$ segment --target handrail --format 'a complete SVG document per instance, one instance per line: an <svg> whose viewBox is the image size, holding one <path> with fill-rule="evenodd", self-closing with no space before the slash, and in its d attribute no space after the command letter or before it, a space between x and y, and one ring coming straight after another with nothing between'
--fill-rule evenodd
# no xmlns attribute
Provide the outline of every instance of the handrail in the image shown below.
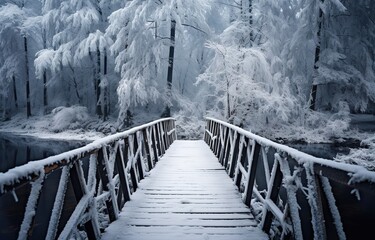
<svg viewBox="0 0 375 240"><path fill-rule="evenodd" d="M25 212L19 232L18 239L24 239L28 236L32 235L33 227L37 215L42 211L44 206L39 206L40 195L48 194L45 186L49 185L58 174L58 182L55 187L56 195L53 206L49 213L51 217L45 235L47 240L57 238L62 239L68 239L81 234L90 239L99 239L101 231L105 228L105 221L111 222L117 219L119 211L123 206L130 199L132 192L136 191L139 181L144 178L146 172L150 171L176 138L175 125L175 118L166 118L151 122L129 130L99 139L83 147L37 161L33 161L21 166L11 169L4 173L0 173L0 198L12 193L17 203L18 199L16 191L22 188L30 188L25 206ZM66 194L71 187L77 202L70 211L63 209L67 203ZM103 214L108 219L103 222L98 217ZM62 220L61 214L69 212Z"/></svg>
<svg viewBox="0 0 375 240"><path fill-rule="evenodd" d="M207 117L204 139L224 167L239 189L243 194L244 203L250 207L259 218L261 227L266 233L270 233L271 227L277 238L284 239L293 235L294 239L304 239L304 235L308 235L306 228L311 229L315 239L323 239L332 237L345 240L345 233L339 209L336 203L335 197L331 189L339 184L348 187L356 193L360 190L375 198L375 173L367 170L361 166L335 162L331 160L315 157L286 146L279 144L238 127L216 119ZM308 209L301 210L298 204L307 205ZM333 223L326 220L327 216L333 219ZM300 218L304 214L311 217ZM327 229L336 229L333 233ZM260 204L263 208L257 208Z"/></svg>

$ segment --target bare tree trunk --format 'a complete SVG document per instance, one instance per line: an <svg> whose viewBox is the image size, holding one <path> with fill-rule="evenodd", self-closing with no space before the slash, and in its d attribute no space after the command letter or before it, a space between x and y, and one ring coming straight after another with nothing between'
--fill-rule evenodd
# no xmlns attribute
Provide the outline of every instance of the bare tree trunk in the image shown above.
<svg viewBox="0 0 375 240"><path fill-rule="evenodd" d="M323 18L323 12L321 8L319 8L318 26L317 37L317 42L315 50L314 69L313 75L312 86L310 96L310 104L309 108L314 111L315 109L316 111L316 104L317 88L317 84L313 82L317 76L318 71L319 67L317 63L318 63L320 59L321 45L321 34ZM323 0L319 0L323 3L325 1Z"/></svg>
<svg viewBox="0 0 375 240"><path fill-rule="evenodd" d="M75 72L74 68L70 63L69 66L72 72L73 77L72 81L73 80L74 87L76 96L78 100L78 103L81 104L82 104L82 98L79 93L78 89L78 85L77 80L75 76Z"/></svg>
<svg viewBox="0 0 375 240"><path fill-rule="evenodd" d="M226 94L227 106L227 119L229 120L231 116L230 100L229 89L229 82L227 79L227 85L226 85L227 87L226 92L227 90Z"/></svg>
<svg viewBox="0 0 375 240"><path fill-rule="evenodd" d="M110 103L108 93L108 85L109 83L107 78L106 81L106 86L105 84L103 91L104 89L103 103L101 104L104 104L103 120L107 120L109 112L109 107ZM103 75L106 76L107 74L107 52L105 48L104 51L104 66Z"/></svg>
<svg viewBox="0 0 375 240"><path fill-rule="evenodd" d="M252 4L252 0L248 0L249 2L248 1L249 7L248 5L249 17L249 24L250 26L248 27L252 28L253 26L253 16L252 11L253 7ZM252 47L253 44L253 31L251 28L250 33L250 43Z"/></svg>
<svg viewBox="0 0 375 240"><path fill-rule="evenodd" d="M175 36L176 22L173 18L171 21L170 41L169 56L168 72L167 79L167 97L169 101L171 101L172 95L171 91L172 91L173 70L174 57L175 41ZM167 105L162 115L162 117L169 117L171 116L170 109L170 103L167 103Z"/></svg>
<svg viewBox="0 0 375 240"><path fill-rule="evenodd" d="M28 54L28 52L27 38L25 35L24 37L24 44L25 58L26 76L26 97L27 117L28 119L31 115L30 90L29 69Z"/></svg>
<svg viewBox="0 0 375 240"><path fill-rule="evenodd" d="M46 114L47 110L48 103L47 88L47 74L45 69L43 72L43 98L44 114ZM47 31L43 30L43 46L45 50L47 48L46 37L46 32Z"/></svg>
<svg viewBox="0 0 375 240"><path fill-rule="evenodd" d="M48 101L47 90L47 75L46 70L44 70L43 75L43 98L44 114L48 113L47 112Z"/></svg>
<svg viewBox="0 0 375 240"><path fill-rule="evenodd" d="M18 99L16 85L16 80L14 74L12 77L13 85L13 89L14 101L16 110L18 110L18 105L19 107L18 103Z"/></svg>
<svg viewBox="0 0 375 240"><path fill-rule="evenodd" d="M253 16L252 12L253 8L252 0L241 0L241 20L244 22L249 24L250 32L248 38L249 36L249 40L247 45L246 42L247 36L243 36L242 43L243 46L247 46L251 47L253 44L254 38L253 34L254 35L252 27L253 27Z"/></svg>
<svg viewBox="0 0 375 240"><path fill-rule="evenodd" d="M103 115L102 110L102 105L100 97L101 95L100 81L101 67L101 58L100 53L99 46L97 46L97 62L95 78L96 98L96 112L98 116L102 116Z"/></svg>

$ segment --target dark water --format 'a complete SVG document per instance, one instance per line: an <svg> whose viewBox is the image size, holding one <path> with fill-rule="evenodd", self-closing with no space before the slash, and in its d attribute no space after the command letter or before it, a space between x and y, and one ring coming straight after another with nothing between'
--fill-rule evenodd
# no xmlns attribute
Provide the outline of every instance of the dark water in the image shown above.
<svg viewBox="0 0 375 240"><path fill-rule="evenodd" d="M375 201L375 193L359 190L360 199L352 192L353 188L347 186L337 182L330 180L332 191L336 201L336 205L339 211L343 225L344 231L348 239L371 239L368 237L373 235L373 227L375 223L375 209L374 205ZM333 159L337 153L345 154L349 154L349 147L343 147L332 144L289 144L289 146L314 156L329 159ZM329 213L330 212L326 200L323 200L323 206L327 232L327 239L337 239L336 231L332 217ZM303 235L305 239L312 239L311 216L311 212L301 212L300 213L302 225L304 232L310 232L310 236ZM298 190L297 195L298 201L301 209L309 209L309 206L305 196Z"/></svg>
<svg viewBox="0 0 375 240"><path fill-rule="evenodd" d="M0 172L3 172L10 168L24 164L30 161L40 159L66 151L86 144L85 142L73 141L62 141L46 140L28 137L19 137L6 134L0 134ZM361 198L359 201L356 196L351 193L351 189L345 186L331 181L331 184L336 201L348 239L365 239L366 234L372 234L372 227L375 222L375 195L361 192ZM5 239L17 239L20 224L21 225L30 188L29 184L15 190L19 201L16 203L12 195L8 193L0 198L0 240ZM48 181L43 185L42 194L39 201L38 210L33 228L31 239L44 239L46 232L56 193L61 171L56 171L48 176ZM328 144L288 144L289 146L317 157L332 159L338 153L348 153L349 148ZM311 214L308 209L308 203L305 196L300 192L298 192L298 201L302 209L308 210L303 213L301 212L301 220L305 232L311 234L303 236L306 239L312 239L311 218ZM70 180L65 198L64 208L60 222L59 230L60 232L73 210L76 203ZM333 224L326 223L328 232L328 239L336 239L335 230ZM327 215L326 222L332 222L331 216ZM257 183L261 184L257 178ZM285 192L280 194L285 196ZM272 155L271 150L268 154Z"/></svg>
<svg viewBox="0 0 375 240"><path fill-rule="evenodd" d="M332 159L339 153L344 154L348 154L349 152L349 148L347 147L338 146L333 144L321 143L317 143L315 144L286 144L289 146L298 150L319 158Z"/></svg>
<svg viewBox="0 0 375 240"><path fill-rule="evenodd" d="M0 133L0 172L5 172L9 169L22 165L30 161L38 160L70 150L84 145L88 143L84 141L67 141L44 139L26 136L18 136L6 133Z"/></svg>
<svg viewBox="0 0 375 240"><path fill-rule="evenodd" d="M49 156L64 152L87 144L87 142L81 141L63 141L39 139L33 137L17 136L2 133L0 136L0 172L5 172L11 168L22 165L28 162L45 158ZM5 239L17 239L20 225L21 225L31 186L27 184L14 190L19 202L16 202L12 194L8 193L0 197L0 240ZM35 224L32 229L32 236L28 239L44 239L48 225L50 214L52 210L61 173L61 169L51 173L43 184L42 191L38 205L38 211L35 218ZM72 211L76 203L70 182L69 182L64 205L64 211L60 222L64 224ZM62 230L62 226L58 228Z"/></svg>

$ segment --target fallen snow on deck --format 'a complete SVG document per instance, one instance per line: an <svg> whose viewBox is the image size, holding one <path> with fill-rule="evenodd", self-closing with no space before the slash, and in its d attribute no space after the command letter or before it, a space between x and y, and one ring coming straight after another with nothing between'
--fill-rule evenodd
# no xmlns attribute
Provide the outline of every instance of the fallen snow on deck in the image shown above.
<svg viewBox="0 0 375 240"><path fill-rule="evenodd" d="M268 239L267 235L259 229L249 210L242 202L241 197L233 183L206 144L202 141L175 141L156 166L145 179L141 181L139 188L132 196L131 201L127 202L122 210L119 218L108 227L101 238L105 240L124 239L151 240L164 239L176 239L180 240L189 239L213 239L217 240L226 239L230 240L251 239Z"/></svg>

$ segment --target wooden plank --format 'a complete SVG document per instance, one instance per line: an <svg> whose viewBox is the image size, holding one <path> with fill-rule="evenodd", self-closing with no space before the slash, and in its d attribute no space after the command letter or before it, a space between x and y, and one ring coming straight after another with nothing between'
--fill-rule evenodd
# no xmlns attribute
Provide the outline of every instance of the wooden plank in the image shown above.
<svg viewBox="0 0 375 240"><path fill-rule="evenodd" d="M165 235L164 240L170 239L171 233L184 234L186 237L186 233L187 234L194 236L192 239L205 239L203 238L196 238L200 235L207 234L214 235L215 237L218 235L226 235L227 239L232 240L233 235L238 235L242 236L241 240L248 239L252 239L257 240L264 239L268 239L267 235L263 234L267 237L255 238L259 237L259 233L255 227L236 227L218 228L212 227L200 228L184 226L180 227L174 226L122 226L122 229L127 233L126 237L130 236L133 233L149 235L159 234L161 233ZM109 239L108 235L104 234L102 239ZM154 239L150 236L146 238L135 238L138 239ZM115 237L111 239L122 239L118 238ZM113 225L109 226L112 228ZM194 235L199 235L195 236Z"/></svg>
<svg viewBox="0 0 375 240"><path fill-rule="evenodd" d="M115 239L124 236L131 239L133 235L145 240L157 237L164 239L174 239L175 233L185 239L205 239L205 234L212 234L212 238L227 239L267 239L267 235L261 231L249 210L243 203L240 194L213 153L203 141L177 141L173 142L171 146L148 176L139 183L139 188L132 196L132 200L126 203L118 220L110 225L101 239ZM186 149L181 154L180 149Z"/></svg>
<svg viewBox="0 0 375 240"><path fill-rule="evenodd" d="M219 213L187 213L189 214L181 213L167 213L169 214L161 213L152 213L137 211L133 211L125 213L125 217L127 218L140 219L149 219L153 218L164 219L176 219L180 220L183 219L187 219L216 220L224 220L245 219L254 219L254 218L249 212L245 213L229 213L225 214Z"/></svg>

